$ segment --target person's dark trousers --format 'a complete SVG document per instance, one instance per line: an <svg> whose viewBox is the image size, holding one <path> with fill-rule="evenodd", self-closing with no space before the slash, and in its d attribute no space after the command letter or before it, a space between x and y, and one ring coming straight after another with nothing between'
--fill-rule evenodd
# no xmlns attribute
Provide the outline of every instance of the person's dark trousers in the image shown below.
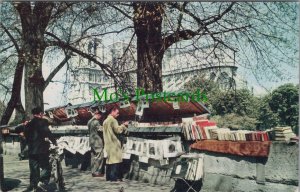
<svg viewBox="0 0 300 192"><path fill-rule="evenodd" d="M121 176L120 171L121 171L120 168L120 163L115 163L117 164L106 164L107 169L106 170L106 180L109 181L117 181L119 179L123 179L119 176Z"/></svg>
<svg viewBox="0 0 300 192"><path fill-rule="evenodd" d="M37 187L38 182L40 181L46 184L48 184L51 176L51 167L49 163L49 154L33 154L29 155L29 159L30 177L30 185L33 187ZM40 173L40 169L41 167L42 171Z"/></svg>
<svg viewBox="0 0 300 192"><path fill-rule="evenodd" d="M122 180L123 179L124 169L124 162L120 163L118 163L119 165L118 166L118 170L117 175L118 179Z"/></svg>
<svg viewBox="0 0 300 192"><path fill-rule="evenodd" d="M105 172L106 168L105 170L106 164L106 158L104 158L103 163L102 170L101 168L101 173L105 174Z"/></svg>

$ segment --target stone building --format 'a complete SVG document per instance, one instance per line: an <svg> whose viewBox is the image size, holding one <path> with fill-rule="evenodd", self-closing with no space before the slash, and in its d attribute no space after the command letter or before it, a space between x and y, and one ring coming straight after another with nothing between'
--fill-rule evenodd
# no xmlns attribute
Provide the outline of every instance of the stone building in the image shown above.
<svg viewBox="0 0 300 192"><path fill-rule="evenodd" d="M241 87L246 87L246 82L237 75L237 67L235 61L235 57L234 52L231 56L225 55L220 53L210 57L204 58L199 51L192 54L189 52L179 52L175 49L169 48L164 56L162 76L163 80L163 87L164 91L174 91L183 89L185 83L195 78L201 74L205 74L206 78L210 79L218 83L223 89ZM108 93L115 92L114 81L110 78L106 77L100 67L80 57L78 57L72 60L74 71L71 75L68 97L68 101L73 104L75 104L92 101L94 99L93 88L97 88L98 92L107 89ZM112 68L114 70L122 72L122 82L125 87L130 85L134 89L136 86L136 51L134 46L127 47L129 46L123 42L116 42L106 47L101 42L101 40L95 39L82 45L87 52L95 54L102 63L108 63ZM124 54L125 50L128 53Z"/></svg>
<svg viewBox="0 0 300 192"><path fill-rule="evenodd" d="M98 91L102 91L103 89L107 89L108 93L114 92L114 82L111 78L107 77L100 67L84 58L78 56L72 59L72 69L68 91L67 99L69 103L76 104L92 101L94 96L93 93L93 88L97 88ZM102 44L101 45L101 40L93 39L95 40L89 42L81 45L86 52L96 55L97 59L101 62L105 64L109 64L113 70L122 71L124 75L127 80L122 82L128 84L135 75L132 75L135 71L131 65L135 65L135 60L132 55L136 55L132 52L132 48L127 52L131 53L120 59L127 48L127 45L122 42L117 42L113 44L106 47ZM124 68L125 65L128 68ZM131 61L130 63L127 61Z"/></svg>

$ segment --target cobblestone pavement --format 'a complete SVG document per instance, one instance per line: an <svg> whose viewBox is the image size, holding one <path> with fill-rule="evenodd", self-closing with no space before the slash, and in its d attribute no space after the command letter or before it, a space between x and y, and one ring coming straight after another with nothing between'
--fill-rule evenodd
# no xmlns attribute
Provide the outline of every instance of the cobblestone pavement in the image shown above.
<svg viewBox="0 0 300 192"><path fill-rule="evenodd" d="M89 192L87 191L108 192L119 192L123 186L124 192L169 192L173 187L155 185L128 180L120 183L114 183L108 182L103 178L93 178L89 171L81 171L78 169L74 169L67 167L65 167L63 162L63 170L66 186L67 191ZM19 161L17 156L8 155L4 155L4 171L5 185L6 191L23 191L29 184L29 171L28 160ZM54 183L50 184L48 191L55 191Z"/></svg>

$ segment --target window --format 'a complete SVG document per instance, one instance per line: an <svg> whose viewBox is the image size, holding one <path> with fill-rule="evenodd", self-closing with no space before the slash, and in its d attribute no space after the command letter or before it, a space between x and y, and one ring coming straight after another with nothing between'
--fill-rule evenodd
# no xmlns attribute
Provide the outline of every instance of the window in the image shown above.
<svg viewBox="0 0 300 192"><path fill-rule="evenodd" d="M210 75L210 80L214 81L216 77L216 75L213 71Z"/></svg>
<svg viewBox="0 0 300 192"><path fill-rule="evenodd" d="M91 82L93 79L93 74L91 73L89 73L89 81Z"/></svg>
<svg viewBox="0 0 300 192"><path fill-rule="evenodd" d="M230 78L226 72L222 72L219 77L218 76L217 82L220 87L220 88L225 89L226 89L230 87Z"/></svg>

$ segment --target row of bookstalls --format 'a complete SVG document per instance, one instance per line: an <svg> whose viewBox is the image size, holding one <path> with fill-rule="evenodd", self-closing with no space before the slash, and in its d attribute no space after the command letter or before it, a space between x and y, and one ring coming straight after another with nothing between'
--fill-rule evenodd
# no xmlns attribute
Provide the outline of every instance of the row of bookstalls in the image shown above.
<svg viewBox="0 0 300 192"><path fill-rule="evenodd" d="M201 181L203 174L203 154L199 154L200 152L207 151L242 156L262 157L266 158L268 157L272 140L291 141L297 140L294 133L287 127L279 127L272 130L262 131L231 130L227 128L219 128L215 122L209 120L209 110L200 102L191 100L187 101L165 101L162 97L158 97L147 99L149 97L145 96L140 98L134 97L129 100L121 99L116 102L92 102L76 105L69 104L65 106L60 106L46 110L46 114L54 123L51 130L64 145L65 157L66 165L71 165L76 168L81 163L81 169L87 169L89 160L89 145L87 123L97 109L104 113L111 107L116 106L120 107L120 115L118 119L120 123L129 121L129 132L123 145L123 157L128 166L126 170L126 177L130 179L136 179L148 182L163 184L169 183L171 178L182 179L190 188L192 185L189 181ZM153 171L149 175L141 173L150 170L151 166Z"/></svg>
<svg viewBox="0 0 300 192"><path fill-rule="evenodd" d="M110 108L114 106L118 106L120 110L120 115L118 119L120 123L129 121L128 131L129 133L123 146L124 151L123 156L125 164L127 176L133 179L137 177L134 172L139 172L131 166L136 164L147 166L151 166L154 160L159 167L164 166L168 169L172 168L174 160L179 156L187 152L190 141L185 142L182 132L182 118L197 116L210 113L202 103L194 101L173 102L165 101L161 98L154 98L147 100L145 95L144 97L134 98L129 101L121 100L118 102L92 102L79 105L69 105L46 110L46 114L58 125L51 127L53 133L66 134L58 140L67 140L69 145L65 146L66 152L66 164L72 164L72 166L77 167L76 163L85 161L83 157L89 150L87 143L89 142L83 139L86 135L75 136L74 133L83 134L88 120L92 117L94 111L97 109L104 113ZM170 179L170 172L166 171L164 176L168 175ZM86 166L83 162L80 168L85 168ZM166 184L169 181L165 179Z"/></svg>

